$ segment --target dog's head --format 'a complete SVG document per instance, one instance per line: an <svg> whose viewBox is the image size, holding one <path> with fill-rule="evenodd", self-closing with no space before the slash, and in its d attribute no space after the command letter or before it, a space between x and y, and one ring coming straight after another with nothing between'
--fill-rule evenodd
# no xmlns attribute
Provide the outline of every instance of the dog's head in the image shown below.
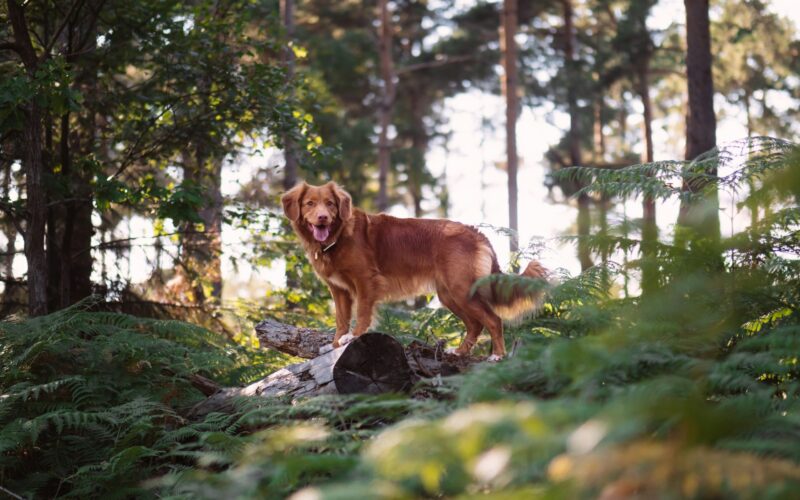
<svg viewBox="0 0 800 500"><path fill-rule="evenodd" d="M313 186L303 182L285 193L281 199L285 215L296 224L299 229L318 242L325 242L345 222L350 219L352 211L352 203L350 195L333 182L328 183L321 186Z"/></svg>

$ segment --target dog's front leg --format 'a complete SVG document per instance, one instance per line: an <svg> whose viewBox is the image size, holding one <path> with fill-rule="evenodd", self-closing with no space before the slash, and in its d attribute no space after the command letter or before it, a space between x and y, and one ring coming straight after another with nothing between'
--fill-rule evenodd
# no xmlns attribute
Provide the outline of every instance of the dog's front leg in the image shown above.
<svg viewBox="0 0 800 500"><path fill-rule="evenodd" d="M332 285L329 287L334 301L335 309L336 323L337 327L333 342L333 347L339 347L339 341L341 337L347 334L349 330L352 314L353 299L349 291Z"/></svg>
<svg viewBox="0 0 800 500"><path fill-rule="evenodd" d="M356 324L352 336L357 337L364 333L369 327L372 321L374 310L378 297L377 298L375 287L367 283L364 287L359 287L356 291Z"/></svg>

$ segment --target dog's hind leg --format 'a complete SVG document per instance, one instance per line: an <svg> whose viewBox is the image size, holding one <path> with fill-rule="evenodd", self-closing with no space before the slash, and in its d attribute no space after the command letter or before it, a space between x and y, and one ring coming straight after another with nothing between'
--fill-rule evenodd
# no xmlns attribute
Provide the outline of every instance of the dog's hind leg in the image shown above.
<svg viewBox="0 0 800 500"><path fill-rule="evenodd" d="M469 302L469 311L474 313L478 319L490 334L492 342L492 353L488 361L498 361L504 358L506 354L503 326L502 320L490 307L477 297L473 297Z"/></svg>
<svg viewBox="0 0 800 500"><path fill-rule="evenodd" d="M462 345L470 349L476 343L477 339L483 328L489 332L492 342L492 352L491 361L496 361L505 357L505 348L502 319L478 296L469 297L469 290L457 294L449 293L452 304L451 310L461 310L459 316L467 325L471 323L480 325L476 328L469 329Z"/></svg>
<svg viewBox="0 0 800 500"><path fill-rule="evenodd" d="M464 310L454 298L449 293L446 289L441 287L437 289L437 294L440 302L453 312L457 317L463 321L466 327L466 333L461 345L452 352L461 356L468 355L471 351L475 343L483 328L482 324Z"/></svg>

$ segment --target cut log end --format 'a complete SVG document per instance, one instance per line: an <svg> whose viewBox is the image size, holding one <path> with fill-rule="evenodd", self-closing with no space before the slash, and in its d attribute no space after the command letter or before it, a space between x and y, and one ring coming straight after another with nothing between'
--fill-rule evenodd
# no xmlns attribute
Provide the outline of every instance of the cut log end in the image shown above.
<svg viewBox="0 0 800 500"><path fill-rule="evenodd" d="M365 334L357 338L348 345L334 367L333 376L337 391L341 394L363 393L372 394L391 392L403 392L408 391L416 378L408 363L403 346L390 335L375 332Z"/></svg>

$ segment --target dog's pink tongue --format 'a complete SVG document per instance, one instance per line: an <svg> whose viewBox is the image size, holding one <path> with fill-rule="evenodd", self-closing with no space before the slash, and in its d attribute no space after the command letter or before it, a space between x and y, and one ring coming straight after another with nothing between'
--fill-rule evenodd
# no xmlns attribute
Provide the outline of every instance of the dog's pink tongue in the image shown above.
<svg viewBox="0 0 800 500"><path fill-rule="evenodd" d="M313 235L316 240L320 242L324 242L328 238L330 230L328 226L319 227L317 226L312 226Z"/></svg>

